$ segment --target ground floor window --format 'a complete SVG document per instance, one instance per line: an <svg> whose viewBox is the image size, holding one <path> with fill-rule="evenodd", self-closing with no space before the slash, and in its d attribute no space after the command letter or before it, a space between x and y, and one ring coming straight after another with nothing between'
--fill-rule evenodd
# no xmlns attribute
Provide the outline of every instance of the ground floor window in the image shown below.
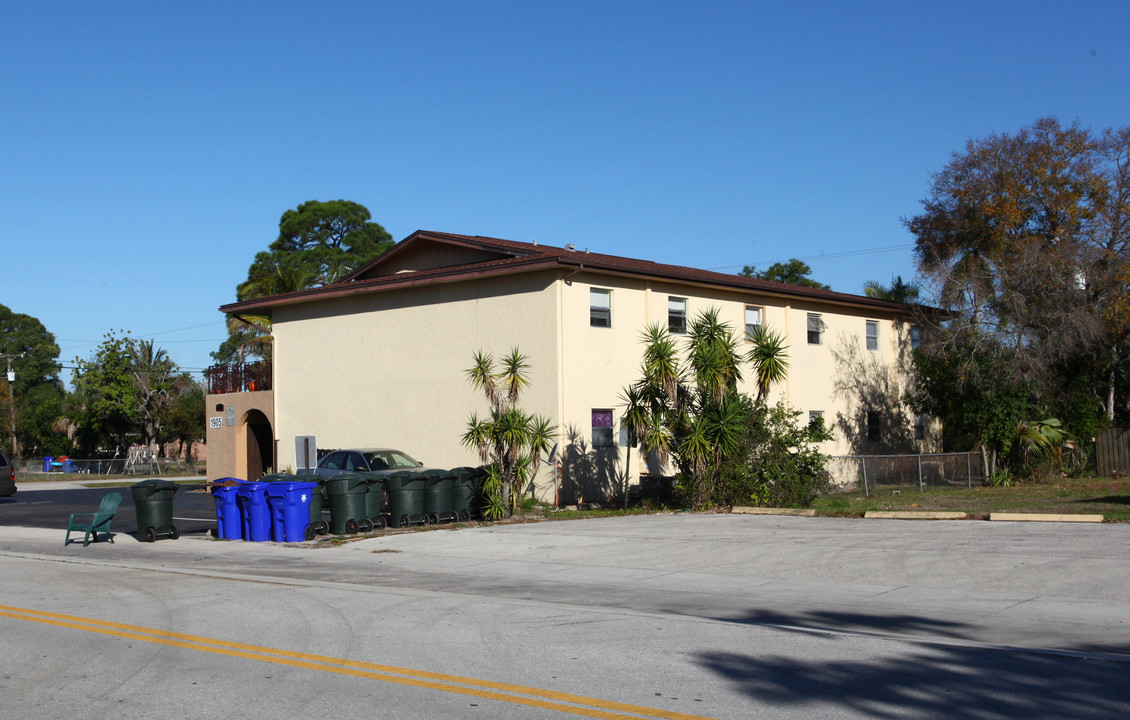
<svg viewBox="0 0 1130 720"><path fill-rule="evenodd" d="M592 422L592 448L611 447L614 445L613 424L613 411L610 409L593 409L591 414Z"/></svg>
<svg viewBox="0 0 1130 720"><path fill-rule="evenodd" d="M867 439L870 441L876 441L880 440L881 432L881 422L879 413L874 411L868 411L866 418L866 427Z"/></svg>

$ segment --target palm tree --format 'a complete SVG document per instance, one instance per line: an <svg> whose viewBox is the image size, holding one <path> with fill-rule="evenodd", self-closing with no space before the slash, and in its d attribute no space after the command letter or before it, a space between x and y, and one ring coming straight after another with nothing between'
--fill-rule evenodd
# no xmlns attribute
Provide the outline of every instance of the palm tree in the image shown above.
<svg viewBox="0 0 1130 720"><path fill-rule="evenodd" d="M902 303L913 303L917 301L921 291L919 286L913 282L905 282L899 274L892 278L891 284L887 286L878 281L873 280L865 281L863 288L864 294L868 297Z"/></svg>
<svg viewBox="0 0 1130 720"><path fill-rule="evenodd" d="M557 428L547 418L529 414L518 407L521 391L529 386L527 357L515 348L496 365L494 357L481 351L475 353L472 367L465 374L475 390L482 390L490 406L489 416L482 418L473 413L469 419L466 431L461 439L463 444L478 451L483 464L487 466L487 476L484 482L484 495L488 499L483 514L489 519L498 519L515 511L522 487L536 476L542 453L548 451ZM518 492L513 491L514 484L518 486Z"/></svg>
<svg viewBox="0 0 1130 720"><path fill-rule="evenodd" d="M305 289L318 285L318 278L316 274L302 267L276 265L246 281L237 288L237 298L242 301L265 298ZM273 345L271 316L267 315L228 314L227 327L230 336L241 338L236 352L241 362L247 354L253 354L263 358L270 358Z"/></svg>
<svg viewBox="0 0 1130 720"><path fill-rule="evenodd" d="M699 313L688 326L685 361L680 362L677 346L664 326L656 324L649 325L642 334L644 349L640 381L622 390L620 397L625 410L621 422L644 452L655 453L663 463L672 454L687 483L687 491L696 506L708 504L722 464L727 456L739 451L749 406L738 390L745 358L739 351L739 341L729 326L720 320L718 311L712 308Z"/></svg>
<svg viewBox="0 0 1130 720"><path fill-rule="evenodd" d="M767 399L771 385L786 380L789 366L787 348L783 336L759 324L749 335L753 346L746 358L753 366L758 388L757 401L763 401Z"/></svg>
<svg viewBox="0 0 1130 720"><path fill-rule="evenodd" d="M134 383L138 391L138 408L143 417L142 444L148 447L157 437L160 431L160 412L172 401L169 392L175 367L165 350L155 346L153 340L141 340L129 346L132 358Z"/></svg>

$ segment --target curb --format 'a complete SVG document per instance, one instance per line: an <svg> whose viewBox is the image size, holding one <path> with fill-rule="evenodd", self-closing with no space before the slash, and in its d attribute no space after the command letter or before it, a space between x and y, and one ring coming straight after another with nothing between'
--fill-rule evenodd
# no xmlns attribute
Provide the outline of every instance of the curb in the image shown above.
<svg viewBox="0 0 1130 720"><path fill-rule="evenodd" d="M1051 522L1098 523L1102 523L1104 519L1103 515L1091 514L1051 514L1029 513L990 513L989 521Z"/></svg>
<svg viewBox="0 0 1130 720"><path fill-rule="evenodd" d="M815 509L766 508L758 507L732 507L730 513L735 514L772 515L801 516L806 517L814 517L816 513Z"/></svg>
<svg viewBox="0 0 1130 720"><path fill-rule="evenodd" d="M890 519L917 519L940 520L967 519L968 515L963 512L937 511L866 511L863 518Z"/></svg>

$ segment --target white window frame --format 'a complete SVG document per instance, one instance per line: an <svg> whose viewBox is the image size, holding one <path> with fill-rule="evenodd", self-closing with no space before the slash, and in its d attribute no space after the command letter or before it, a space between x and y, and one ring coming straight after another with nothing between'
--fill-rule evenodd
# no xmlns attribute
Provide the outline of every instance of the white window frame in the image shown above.
<svg viewBox="0 0 1130 720"><path fill-rule="evenodd" d="M917 325L911 325L909 329L909 340L911 349L917 349L922 343L923 335L921 326Z"/></svg>
<svg viewBox="0 0 1130 720"><path fill-rule="evenodd" d="M871 351L879 351L879 322L876 320L865 320L865 340L866 348Z"/></svg>
<svg viewBox="0 0 1130 720"><path fill-rule="evenodd" d="M764 307L760 306L746 304L744 309L745 325L745 336L747 342L751 342L753 333L755 327L764 327ZM750 322L751 316L751 311L756 314L756 318L757 322L753 323Z"/></svg>
<svg viewBox="0 0 1130 720"><path fill-rule="evenodd" d="M668 328L669 332L677 334L685 334L687 331L688 309L688 299L684 297L672 296L668 296ZM672 320L681 317L681 328Z"/></svg>
<svg viewBox="0 0 1130 720"><path fill-rule="evenodd" d="M822 340L823 334L827 328L826 324L822 321L822 315L818 313L807 313L806 332L808 343L810 345L823 345ZM816 338L814 342L812 332L816 333ZM815 320L815 330L813 329L814 325Z"/></svg>
<svg viewBox="0 0 1130 720"><path fill-rule="evenodd" d="M592 448L612 447L616 447L615 426L615 417L613 409L609 408L592 408L590 418L590 424ZM597 413L607 413L610 420L610 425L606 427L597 427L593 421L595 421ZM601 439L598 443L598 430L601 431L599 436Z"/></svg>
<svg viewBox="0 0 1130 720"><path fill-rule="evenodd" d="M927 420L925 416L921 415L915 415L913 426L914 440L921 441L926 439L926 434Z"/></svg>
<svg viewBox="0 0 1130 720"><path fill-rule="evenodd" d="M590 288L590 327L612 328L612 319L611 300L612 290L605 288L596 288Z"/></svg>

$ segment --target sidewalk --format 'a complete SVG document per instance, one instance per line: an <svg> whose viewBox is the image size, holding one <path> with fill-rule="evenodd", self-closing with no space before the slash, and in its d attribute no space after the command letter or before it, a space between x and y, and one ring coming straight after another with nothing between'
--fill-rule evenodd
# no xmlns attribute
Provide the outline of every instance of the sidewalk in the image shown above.
<svg viewBox="0 0 1130 720"><path fill-rule="evenodd" d="M206 477L202 475L178 476L155 476L139 475L127 478L102 478L101 476L75 473L53 473L49 475L42 473L43 479L29 482L17 480L17 494L42 490L67 490L107 486L118 486L125 487L144 480L154 478L176 482L197 481L201 484L206 483Z"/></svg>

